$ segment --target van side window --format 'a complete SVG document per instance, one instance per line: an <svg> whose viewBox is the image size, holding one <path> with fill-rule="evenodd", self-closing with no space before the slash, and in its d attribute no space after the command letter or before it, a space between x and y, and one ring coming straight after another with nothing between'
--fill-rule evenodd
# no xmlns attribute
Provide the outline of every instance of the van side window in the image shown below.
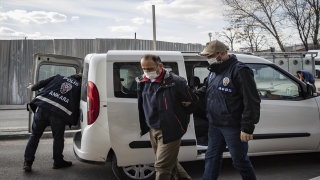
<svg viewBox="0 0 320 180"><path fill-rule="evenodd" d="M87 91L88 77L89 63L85 63L83 69L82 79L81 88L81 99L82 101L87 102Z"/></svg>
<svg viewBox="0 0 320 180"><path fill-rule="evenodd" d="M114 93L115 97L124 98L137 98L137 83L135 79L135 78L140 76L144 73L142 69L141 68L140 62L126 62L122 63L114 63L113 67L114 73L113 72L114 78L113 76L114 82ZM163 62L164 68L169 71L171 71L178 75L178 67L177 63L173 62Z"/></svg>
<svg viewBox="0 0 320 180"><path fill-rule="evenodd" d="M300 89L298 84L296 82L289 78L284 74L272 67L268 65L262 64L245 64L253 70L255 82L256 82L258 92L259 92L261 99L267 99L272 100L270 99L292 100L296 100L300 99L299 94Z"/></svg>
<svg viewBox="0 0 320 180"><path fill-rule="evenodd" d="M76 68L71 66L61 65L44 64L39 67L39 73L37 78L37 82L38 82L45 79L49 78L58 74L62 75L63 76L69 76L75 74L76 74ZM43 88L42 88L37 91L36 92L37 95Z"/></svg>
<svg viewBox="0 0 320 180"><path fill-rule="evenodd" d="M191 89L196 89L200 88L205 85L205 82L209 73L208 69L206 68L208 67L199 66L195 66L193 69L193 76L191 76L189 85Z"/></svg>
<svg viewBox="0 0 320 180"><path fill-rule="evenodd" d="M194 76L199 77L200 81L200 83L203 83L205 79L208 76L209 72L207 68L208 67L194 67Z"/></svg>
<svg viewBox="0 0 320 180"><path fill-rule="evenodd" d="M41 65L39 69L39 73L37 81L40 81L56 75L59 74L63 76L69 76L75 74L76 74L76 68L71 66L54 65L50 65L46 64L47 65Z"/></svg>

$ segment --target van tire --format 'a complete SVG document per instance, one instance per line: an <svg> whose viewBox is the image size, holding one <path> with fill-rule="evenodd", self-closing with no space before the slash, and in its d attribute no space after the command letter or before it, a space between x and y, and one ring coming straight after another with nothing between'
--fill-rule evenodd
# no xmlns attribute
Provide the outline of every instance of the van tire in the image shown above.
<svg viewBox="0 0 320 180"><path fill-rule="evenodd" d="M115 154L113 154L112 157L111 164L112 170L115 176L120 180L154 180L155 178L155 170L153 166L154 165L138 165L122 167L119 167L117 164L117 159ZM147 173L145 178L139 177L135 178L132 173L133 173L137 172L134 170L134 168L139 168L137 169L141 170L141 168L146 168L145 171ZM125 172L124 168L130 169L130 167L132 167L132 170L129 172ZM153 168L153 172L152 170Z"/></svg>

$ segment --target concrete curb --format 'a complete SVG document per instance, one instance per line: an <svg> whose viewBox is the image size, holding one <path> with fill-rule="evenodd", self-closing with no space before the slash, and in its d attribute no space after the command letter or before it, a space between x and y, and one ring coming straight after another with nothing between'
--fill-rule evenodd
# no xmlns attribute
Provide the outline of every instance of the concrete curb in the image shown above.
<svg viewBox="0 0 320 180"><path fill-rule="evenodd" d="M29 138L31 133L26 133L22 134L12 134L4 135L0 135L0 141L3 140L16 140L27 139ZM64 137L66 138L67 137L74 137L75 133L81 130L67 130L69 131L65 131ZM41 138L52 138L52 132L44 132Z"/></svg>
<svg viewBox="0 0 320 180"><path fill-rule="evenodd" d="M23 109L27 110L26 107L26 105L0 105L0 110L25 110Z"/></svg>
<svg viewBox="0 0 320 180"><path fill-rule="evenodd" d="M320 176L316 177L309 180L320 180Z"/></svg>

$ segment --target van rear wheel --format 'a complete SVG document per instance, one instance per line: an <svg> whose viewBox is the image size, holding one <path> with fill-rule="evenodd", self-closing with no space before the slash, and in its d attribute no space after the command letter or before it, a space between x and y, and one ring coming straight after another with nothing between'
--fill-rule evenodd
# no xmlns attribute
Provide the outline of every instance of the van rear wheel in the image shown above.
<svg viewBox="0 0 320 180"><path fill-rule="evenodd" d="M135 165L120 167L117 164L117 159L115 153L112 157L111 166L112 166L112 170L116 177L120 180L154 180L155 178L155 169L153 165L154 164L145 164Z"/></svg>

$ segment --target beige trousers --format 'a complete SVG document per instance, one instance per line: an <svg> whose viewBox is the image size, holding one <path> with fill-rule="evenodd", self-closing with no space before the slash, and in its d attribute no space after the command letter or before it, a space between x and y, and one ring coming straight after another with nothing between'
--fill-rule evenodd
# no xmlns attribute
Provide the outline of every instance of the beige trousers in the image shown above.
<svg viewBox="0 0 320 180"><path fill-rule="evenodd" d="M171 142L167 144L163 144L162 132L163 131L150 128L150 138L151 144L155 153L155 162L154 166L156 171L156 180L170 180L172 174L176 180L190 180L192 179L183 168L178 161L177 157L179 152L181 139L179 139L173 142Z"/></svg>

